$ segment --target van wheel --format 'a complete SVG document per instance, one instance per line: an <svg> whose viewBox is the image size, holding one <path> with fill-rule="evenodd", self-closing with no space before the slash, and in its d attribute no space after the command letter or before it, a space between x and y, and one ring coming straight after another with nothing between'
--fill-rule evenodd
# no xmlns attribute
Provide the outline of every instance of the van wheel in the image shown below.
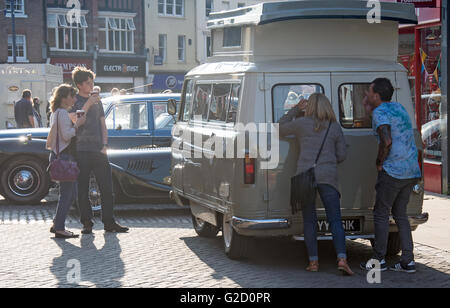
<svg viewBox="0 0 450 308"><path fill-rule="evenodd" d="M223 217L222 222L223 220L222 226L223 225L222 229L223 237L224 249L226 254L230 259L235 260L245 258L247 254L249 243L249 237L243 236L237 233L234 229L231 224L231 219L226 219L228 218Z"/></svg>
<svg viewBox="0 0 450 308"><path fill-rule="evenodd" d="M4 197L11 203L19 205L30 205L39 204L44 197L48 194L50 186L50 178L46 171L46 166L41 162L36 160L36 158L23 156L12 160L8 162L1 176L1 184Z"/></svg>
<svg viewBox="0 0 450 308"><path fill-rule="evenodd" d="M398 254L401 250L401 244L400 237L398 232L392 232L394 233L389 233L388 243L387 250L387 255L389 256L393 256L398 255Z"/></svg>
<svg viewBox="0 0 450 308"><path fill-rule="evenodd" d="M197 234L201 237L209 238L213 238L216 237L219 231L219 228L203 220L192 215L192 219L194 228Z"/></svg>

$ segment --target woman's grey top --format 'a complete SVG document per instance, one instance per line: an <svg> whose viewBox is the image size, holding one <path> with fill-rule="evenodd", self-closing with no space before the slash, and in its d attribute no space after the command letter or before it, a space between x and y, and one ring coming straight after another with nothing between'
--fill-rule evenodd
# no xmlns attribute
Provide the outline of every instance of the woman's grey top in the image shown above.
<svg viewBox="0 0 450 308"><path fill-rule="evenodd" d="M297 174L304 172L313 167L324 138L328 127L328 123L324 124L325 129L323 129L318 132L314 131L315 123L315 119L308 117L302 117L296 118L298 108L292 108L288 113L281 118L279 122L280 126L280 136L283 137L292 135L296 137L300 146L300 152L297 164ZM319 184L328 184L334 187L338 190L338 182L337 165L346 159L347 151L346 143L344 137L341 127L337 122L331 124L329 132L315 170L316 182Z"/></svg>

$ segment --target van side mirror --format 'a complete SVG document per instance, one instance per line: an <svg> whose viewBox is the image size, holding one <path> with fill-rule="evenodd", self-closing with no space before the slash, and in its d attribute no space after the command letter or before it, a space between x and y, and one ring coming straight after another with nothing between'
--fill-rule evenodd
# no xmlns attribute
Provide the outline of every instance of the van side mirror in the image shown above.
<svg viewBox="0 0 450 308"><path fill-rule="evenodd" d="M172 116L175 116L177 112L177 101L174 99L169 99L168 102L168 114Z"/></svg>

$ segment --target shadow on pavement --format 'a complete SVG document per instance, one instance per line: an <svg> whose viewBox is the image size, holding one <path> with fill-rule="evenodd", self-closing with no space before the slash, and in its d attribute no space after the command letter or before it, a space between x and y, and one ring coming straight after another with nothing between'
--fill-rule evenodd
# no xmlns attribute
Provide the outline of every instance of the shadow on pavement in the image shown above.
<svg viewBox="0 0 450 308"><path fill-rule="evenodd" d="M124 263L120 256L122 251L119 240L116 234L110 233L104 233L105 244L100 250L94 245L95 235L85 235L81 237L81 243L80 247L74 245L68 240L54 239L55 243L58 245L62 252L61 256L54 258L50 270L54 276L58 279L58 287L78 287L78 284L74 283L72 279L77 279L77 268L75 264L79 264L79 273L81 274L79 278L80 286L93 286L101 288L114 288L121 287L120 279L124 277L125 271Z"/></svg>

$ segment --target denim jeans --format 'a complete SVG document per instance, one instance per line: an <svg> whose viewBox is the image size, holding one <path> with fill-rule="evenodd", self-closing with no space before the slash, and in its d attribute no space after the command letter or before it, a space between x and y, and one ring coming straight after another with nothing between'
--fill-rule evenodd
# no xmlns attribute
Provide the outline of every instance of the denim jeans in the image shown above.
<svg viewBox="0 0 450 308"><path fill-rule="evenodd" d="M78 180L78 202L80 213L81 223L85 226L93 226L93 214L89 198L89 185L91 172L93 172L95 176L101 194L102 204L102 222L106 225L110 225L114 224L115 220L113 216L113 211L114 201L112 179L112 172L110 164L106 155L100 152L89 152L77 151L77 158L78 166L80 169L80 174Z"/></svg>
<svg viewBox="0 0 450 308"><path fill-rule="evenodd" d="M77 182L59 182L60 190L59 199L58 201L55 218L53 219L55 230L58 231L65 231L65 221L71 206L77 197ZM64 160L69 160L74 161L74 159L71 155L65 154L61 154L60 158ZM50 155L50 162L56 159L56 155L52 152Z"/></svg>
<svg viewBox="0 0 450 308"><path fill-rule="evenodd" d="M328 221L330 225L333 236L333 241L338 258L347 258L345 233L342 222L340 204L340 194L333 186L325 184L318 184L318 192L325 207ZM316 204L311 204L302 207L304 224L304 234L305 242L309 256L310 261L318 261L317 224Z"/></svg>
<svg viewBox="0 0 450 308"><path fill-rule="evenodd" d="M389 233L389 218L391 210L399 232L402 250L402 256L401 260L402 264L408 264L414 260L413 248L414 248L411 229L407 214L407 207L413 188L417 183L419 179L397 179L390 176L384 170L378 173L376 188L376 202L374 208L374 222L375 234L374 259L382 260L386 257Z"/></svg>

